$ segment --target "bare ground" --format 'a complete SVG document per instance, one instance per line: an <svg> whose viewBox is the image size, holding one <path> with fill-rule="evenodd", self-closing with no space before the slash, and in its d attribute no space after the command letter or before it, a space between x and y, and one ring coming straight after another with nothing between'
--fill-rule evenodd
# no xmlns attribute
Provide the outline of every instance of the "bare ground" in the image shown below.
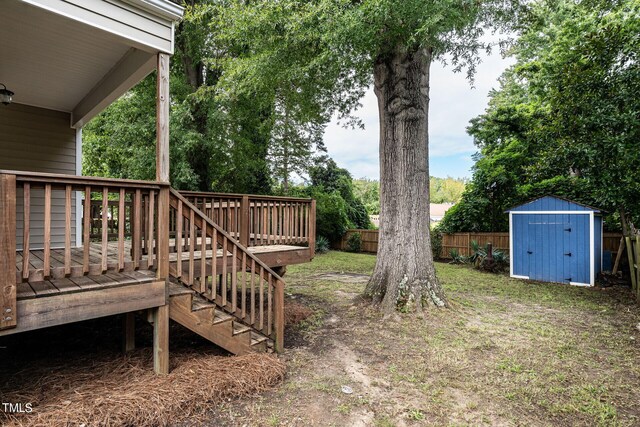
<svg viewBox="0 0 640 427"><path fill-rule="evenodd" d="M438 273L452 302L453 309L430 311L423 320L406 314L400 321L390 323L358 297L375 260L373 256L333 252L319 257L310 265L290 269L286 278L288 292L315 311L315 315L288 331L285 355L289 371L284 384L275 391L256 397L228 403L211 412L211 425L230 426L380 426L446 425L543 426L640 425L640 311L627 290L621 288L602 290L518 281L502 276L480 273L464 266L438 264Z"/></svg>

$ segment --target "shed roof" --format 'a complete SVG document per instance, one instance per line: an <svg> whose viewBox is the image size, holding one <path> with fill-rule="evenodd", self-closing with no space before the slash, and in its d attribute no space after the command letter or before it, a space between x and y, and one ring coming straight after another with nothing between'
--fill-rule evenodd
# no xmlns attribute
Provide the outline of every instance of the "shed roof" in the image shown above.
<svg viewBox="0 0 640 427"><path fill-rule="evenodd" d="M599 213L604 212L600 209L560 197L552 195L547 195L530 201L507 210L506 212L537 211L535 212L560 211L581 211Z"/></svg>

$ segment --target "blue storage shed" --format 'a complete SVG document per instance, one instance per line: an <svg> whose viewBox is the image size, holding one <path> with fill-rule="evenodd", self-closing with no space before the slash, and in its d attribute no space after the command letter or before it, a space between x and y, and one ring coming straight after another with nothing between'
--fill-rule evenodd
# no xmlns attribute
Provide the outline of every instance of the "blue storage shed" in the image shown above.
<svg viewBox="0 0 640 427"><path fill-rule="evenodd" d="M594 286L596 275L602 270L602 241L603 231L602 210L553 196L545 196L508 210L510 231L510 277L549 282L554 282L585 286Z"/></svg>

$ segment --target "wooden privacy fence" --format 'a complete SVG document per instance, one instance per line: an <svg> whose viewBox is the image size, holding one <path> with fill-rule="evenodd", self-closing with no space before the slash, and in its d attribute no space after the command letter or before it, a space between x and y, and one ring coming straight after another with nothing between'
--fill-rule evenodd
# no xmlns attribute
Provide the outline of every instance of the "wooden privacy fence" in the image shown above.
<svg viewBox="0 0 640 427"><path fill-rule="evenodd" d="M443 234L442 239L442 246L440 257L446 259L451 259L451 250L455 249L461 255L467 256L472 255L471 242L475 241L482 246L488 243L492 243L494 250L500 250L508 253L510 245L509 232L471 232L469 233L461 233ZM377 253L378 247L379 230L355 229L349 229L338 244L335 245L335 249L342 250L346 250L349 237L354 234L360 234L362 241L362 252L373 253ZM603 235L603 251L611 251L613 260L619 250L620 240L623 237L621 233L605 233Z"/></svg>
<svg viewBox="0 0 640 427"><path fill-rule="evenodd" d="M508 232L479 232L475 233L463 233L443 234L442 241L442 248L440 256L447 259L451 258L451 249L457 250L460 255L468 256L472 254L471 242L475 241L482 246L492 242L494 250L498 250L503 251L508 254L510 247L510 240ZM619 249L620 241L622 237L622 233L609 233L605 232L603 235L603 251L610 251L612 254L612 259L614 259Z"/></svg>
<svg viewBox="0 0 640 427"><path fill-rule="evenodd" d="M361 229L349 229L342 238L341 241L333 245L334 249L343 250L343 251L347 249L347 242L350 236L354 234L359 234L361 238L362 244L361 248L361 252L372 253L377 253L378 249L379 230Z"/></svg>

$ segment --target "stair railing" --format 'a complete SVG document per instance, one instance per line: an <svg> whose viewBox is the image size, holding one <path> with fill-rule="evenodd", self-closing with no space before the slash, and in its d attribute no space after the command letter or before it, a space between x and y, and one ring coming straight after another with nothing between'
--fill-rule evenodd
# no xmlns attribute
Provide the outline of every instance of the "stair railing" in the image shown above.
<svg viewBox="0 0 640 427"><path fill-rule="evenodd" d="M265 264L254 255L232 235L211 219L209 215L200 209L175 190L171 189L170 205L171 211L170 215L175 222L175 236L172 250L175 255L175 263L172 263L170 274L178 279L224 311L233 315L243 323L256 329L274 340L276 352L282 351L284 336L284 281Z"/></svg>

